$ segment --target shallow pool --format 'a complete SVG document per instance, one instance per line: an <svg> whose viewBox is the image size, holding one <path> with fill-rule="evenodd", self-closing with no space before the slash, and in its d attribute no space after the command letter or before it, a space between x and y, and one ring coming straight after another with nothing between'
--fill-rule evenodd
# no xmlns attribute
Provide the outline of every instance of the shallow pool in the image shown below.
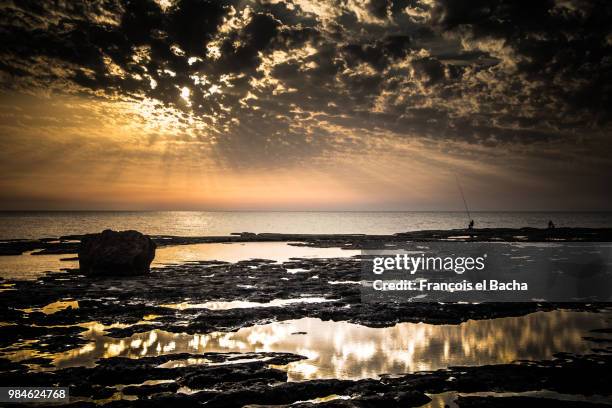
<svg viewBox="0 0 612 408"><path fill-rule="evenodd" d="M163 330L153 330L123 338L106 337L101 326L92 327L82 335L91 342L79 348L52 355L56 367L93 366L98 359L118 356L133 358L181 353L230 352L287 352L303 355L306 359L291 363L284 367L292 381L320 378L338 378L347 379L374 378L384 374L398 374L463 365L471 366L506 363L521 359L534 360L550 359L556 352L587 353L595 345L583 339L593 328L610 327L611 313L558 311L538 312L523 316L484 320L472 320L456 325L438 325L418 323L402 323L386 328L372 328L346 322L323 321L315 318L305 318L243 328L234 332L217 332L206 334L171 333ZM179 359L177 365L190 363Z"/></svg>

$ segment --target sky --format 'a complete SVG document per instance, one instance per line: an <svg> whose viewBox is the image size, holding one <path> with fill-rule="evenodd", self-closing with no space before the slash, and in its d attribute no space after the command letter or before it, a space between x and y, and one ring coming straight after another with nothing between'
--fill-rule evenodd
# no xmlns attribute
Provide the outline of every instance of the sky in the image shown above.
<svg viewBox="0 0 612 408"><path fill-rule="evenodd" d="M106 209L111 210L462 210L457 177L472 210L611 210L612 133L612 3L605 1L358 0L220 1L186 0L93 0L89 1L15 0L0 4L0 210Z"/></svg>

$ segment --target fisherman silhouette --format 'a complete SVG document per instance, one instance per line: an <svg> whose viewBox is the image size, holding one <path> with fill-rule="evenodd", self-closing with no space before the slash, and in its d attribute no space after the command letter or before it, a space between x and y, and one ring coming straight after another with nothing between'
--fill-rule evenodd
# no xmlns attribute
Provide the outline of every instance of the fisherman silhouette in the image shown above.
<svg viewBox="0 0 612 408"><path fill-rule="evenodd" d="M472 230L474 226L474 220L470 220L470 222L468 226L468 230Z"/></svg>
<svg viewBox="0 0 612 408"><path fill-rule="evenodd" d="M549 220L548 225L548 229L554 229L555 227L555 226L552 220Z"/></svg>

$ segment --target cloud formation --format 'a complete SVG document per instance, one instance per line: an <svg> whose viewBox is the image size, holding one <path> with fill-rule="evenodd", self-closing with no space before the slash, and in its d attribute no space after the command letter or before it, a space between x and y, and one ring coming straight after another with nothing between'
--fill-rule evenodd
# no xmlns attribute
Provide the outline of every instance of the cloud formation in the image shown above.
<svg viewBox="0 0 612 408"><path fill-rule="evenodd" d="M0 31L4 45L0 53L0 79L3 92L34 93L40 91L92 97L108 101L130 101L173 112L176 137L212 145L217 155L233 165L256 166L325 157L375 149L387 138L416 140L443 153L452 143L467 146L493 146L530 151L535 146L540 155L572 146L598 146L588 153L602 158L604 169L610 145L601 139L610 133L612 114L612 33L609 28L612 5L607 1L541 0L532 2L437 0L221 0L98 0L83 2L16 0L1 5Z"/></svg>
<svg viewBox="0 0 612 408"><path fill-rule="evenodd" d="M194 114L221 131L258 123L264 133L285 132L292 138L291 123L316 124L325 121L345 125L347 117L359 127L384 127L393 131L480 140L512 138L524 142L609 124L612 108L610 100L612 35L609 30L612 7L608 2L538 1L525 4L509 1L386 1L266 2L180 0L174 3L148 0L88 2L17 1L4 7L1 30L5 46L2 53L3 86L67 86L75 92L96 92L111 97L149 98Z"/></svg>

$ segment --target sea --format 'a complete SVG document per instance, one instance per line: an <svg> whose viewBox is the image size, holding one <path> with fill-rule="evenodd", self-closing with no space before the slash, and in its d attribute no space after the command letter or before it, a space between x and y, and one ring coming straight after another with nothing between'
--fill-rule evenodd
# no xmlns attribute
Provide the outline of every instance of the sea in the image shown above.
<svg viewBox="0 0 612 408"><path fill-rule="evenodd" d="M265 233L342 234L391 234L416 230L465 228L470 219L474 219L476 228L518 227L534 227L545 228L551 219L557 227L612 227L612 212L472 212L469 216L464 212L432 212L416 211L394 212L306 212L240 211L234 212L214 211L39 211L17 212L0 212L0 240L15 239L32 239L99 232L105 229L123 230L132 229L151 235L197 236L216 236L242 232Z"/></svg>

